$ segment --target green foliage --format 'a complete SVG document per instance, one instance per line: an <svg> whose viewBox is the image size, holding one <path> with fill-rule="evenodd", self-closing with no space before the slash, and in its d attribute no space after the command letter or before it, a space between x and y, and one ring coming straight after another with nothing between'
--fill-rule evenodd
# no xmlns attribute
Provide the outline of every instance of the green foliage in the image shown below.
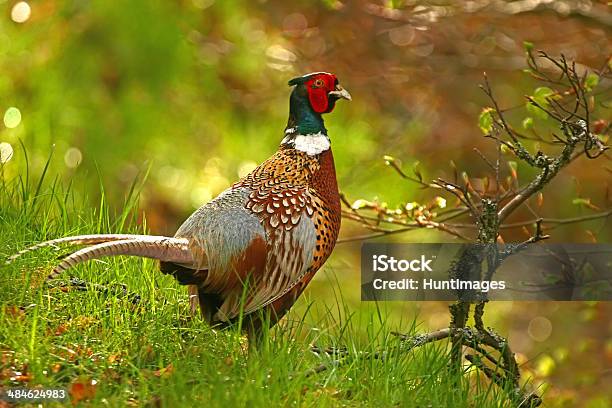
<svg viewBox="0 0 612 408"><path fill-rule="evenodd" d="M527 130L532 129L534 125L534 122L532 117L526 117L522 122L522 127Z"/></svg>
<svg viewBox="0 0 612 408"><path fill-rule="evenodd" d="M591 72L589 73L588 73L585 79L584 86L587 91L591 91L595 88L596 88L599 83L599 77L596 73Z"/></svg>
<svg viewBox="0 0 612 408"><path fill-rule="evenodd" d="M493 114L494 110L491 108L484 108L480 114L478 118L478 125L481 130L484 134L488 134L492 131L493 127Z"/></svg>
<svg viewBox="0 0 612 408"><path fill-rule="evenodd" d="M412 171L419 181L423 181L423 177L421 168L420 163L421 162L417 161L413 163L412 167Z"/></svg>
<svg viewBox="0 0 612 408"><path fill-rule="evenodd" d="M547 119L548 115L542 108L547 109L550 105L549 98L554 95L554 91L547 87L537 87L531 97L533 101L537 103L540 107L535 105L529 101L526 104L526 108L528 113L536 117L544 120Z"/></svg>

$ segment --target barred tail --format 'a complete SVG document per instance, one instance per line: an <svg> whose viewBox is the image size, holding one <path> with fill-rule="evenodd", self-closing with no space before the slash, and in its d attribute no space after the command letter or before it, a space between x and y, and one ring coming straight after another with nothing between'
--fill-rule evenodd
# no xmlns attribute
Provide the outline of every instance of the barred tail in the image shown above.
<svg viewBox="0 0 612 408"><path fill-rule="evenodd" d="M64 258L60 264L56 266L47 279L49 280L57 278L62 272L79 264L90 260L105 257L123 255L143 257L159 260L165 262L171 262L179 264L193 264L194 262L192 254L189 248L189 240L182 238L174 238L159 236L134 236L138 238L104 242L99 244L84 248L73 253Z"/></svg>
<svg viewBox="0 0 612 408"><path fill-rule="evenodd" d="M9 257L4 264L8 265L23 255L30 252L46 247L55 247L62 244L81 245L91 245L114 241L133 240L137 240L143 238L165 238L160 236L155 236L131 234L96 234L92 235L82 235L65 237L43 242L26 248Z"/></svg>

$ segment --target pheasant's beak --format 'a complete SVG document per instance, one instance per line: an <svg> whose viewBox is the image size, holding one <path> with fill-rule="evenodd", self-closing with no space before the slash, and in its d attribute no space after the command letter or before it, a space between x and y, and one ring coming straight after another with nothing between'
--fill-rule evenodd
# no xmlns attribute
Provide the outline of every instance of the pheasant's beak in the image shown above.
<svg viewBox="0 0 612 408"><path fill-rule="evenodd" d="M352 99L350 93L346 90L339 84L337 84L335 90L328 93L331 95L344 99L351 101Z"/></svg>

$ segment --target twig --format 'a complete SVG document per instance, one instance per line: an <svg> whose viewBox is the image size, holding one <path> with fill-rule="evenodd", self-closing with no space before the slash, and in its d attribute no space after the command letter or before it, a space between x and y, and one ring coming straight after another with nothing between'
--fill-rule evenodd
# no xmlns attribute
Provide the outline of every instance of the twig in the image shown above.
<svg viewBox="0 0 612 408"><path fill-rule="evenodd" d="M409 351L414 348L419 347L425 344L441 340L450 337L451 332L450 328L445 328L436 331L423 334L412 335L408 335L396 332L391 332L391 334L398 337L403 343L407 343L402 350Z"/></svg>

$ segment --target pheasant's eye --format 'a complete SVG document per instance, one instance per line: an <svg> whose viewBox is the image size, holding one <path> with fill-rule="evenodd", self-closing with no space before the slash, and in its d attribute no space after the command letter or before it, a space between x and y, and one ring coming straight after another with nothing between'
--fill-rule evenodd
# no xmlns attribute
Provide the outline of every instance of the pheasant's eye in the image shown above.
<svg viewBox="0 0 612 408"><path fill-rule="evenodd" d="M317 88L323 87L324 83L325 82L321 79L316 79L313 84L314 87Z"/></svg>

